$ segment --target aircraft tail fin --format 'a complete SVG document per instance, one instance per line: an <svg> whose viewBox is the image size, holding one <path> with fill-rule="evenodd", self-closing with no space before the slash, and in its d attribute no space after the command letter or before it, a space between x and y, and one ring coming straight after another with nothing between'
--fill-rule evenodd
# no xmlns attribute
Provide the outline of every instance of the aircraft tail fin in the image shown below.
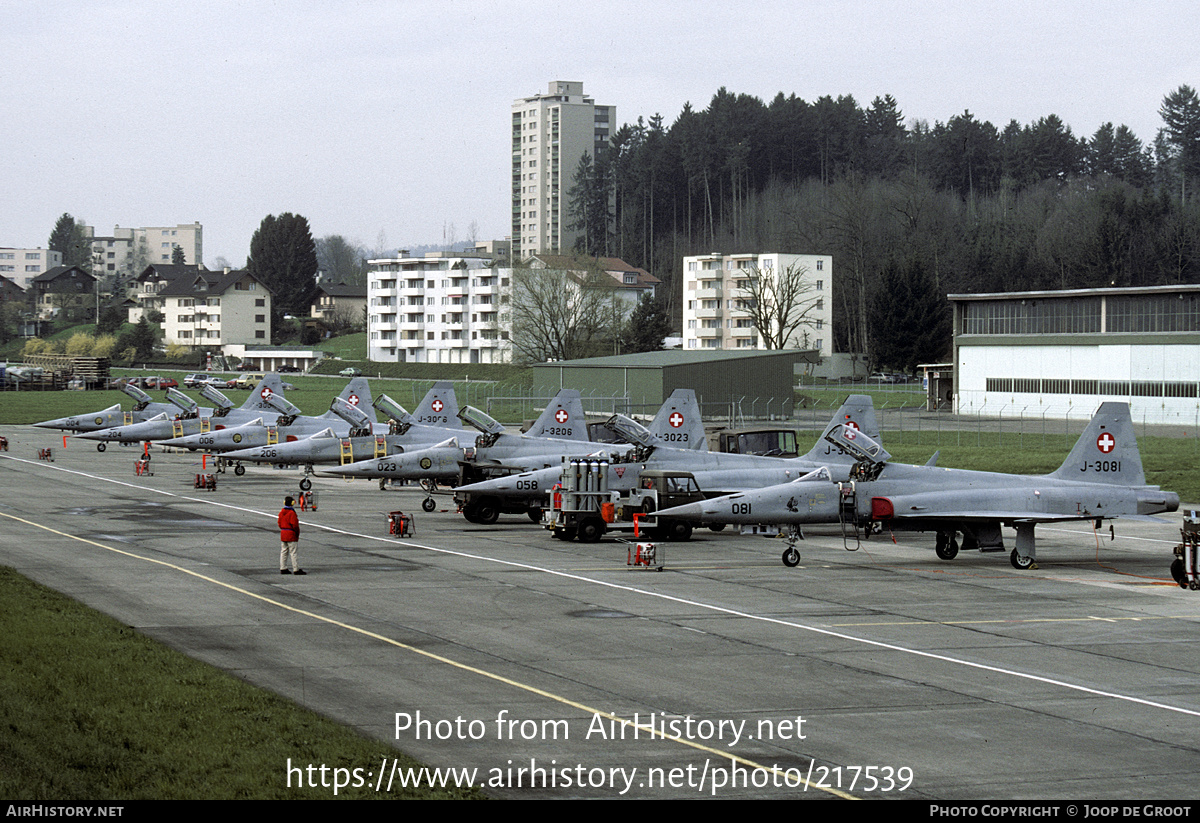
<svg viewBox="0 0 1200 823"><path fill-rule="evenodd" d="M430 425L446 428L462 428L462 422L458 417L459 409L453 384L449 381L437 381L426 394L424 398L415 411L414 416L417 423L424 425Z"/></svg>
<svg viewBox="0 0 1200 823"><path fill-rule="evenodd" d="M1102 404L1060 468L1048 476L1055 478L1130 486L1146 486L1145 477L1128 403L1109 401Z"/></svg>
<svg viewBox="0 0 1200 823"><path fill-rule="evenodd" d="M845 425L856 428L877 444L881 444L881 437L873 406L872 398L867 395L850 395L835 414L815 446L800 459L812 462L854 463L856 458L826 441L825 436Z"/></svg>
<svg viewBox="0 0 1200 823"><path fill-rule="evenodd" d="M251 391L249 396L242 404L241 409L251 411L274 412L273 408L266 402L266 398L273 394L283 395L283 387L281 378L276 372L266 374Z"/></svg>
<svg viewBox="0 0 1200 823"><path fill-rule="evenodd" d="M674 447L708 452L708 444L700 409L694 390L681 388L675 390L661 407L649 427L650 432L667 444Z"/></svg>
<svg viewBox="0 0 1200 823"><path fill-rule="evenodd" d="M565 440L588 441L589 437L580 392L574 389L561 389L526 433L531 436Z"/></svg>
<svg viewBox="0 0 1200 823"><path fill-rule="evenodd" d="M351 379L337 397L364 414L372 424L378 421L375 408L372 404L372 398L367 377L356 377ZM339 415L331 410L322 415L322 419L341 419Z"/></svg>

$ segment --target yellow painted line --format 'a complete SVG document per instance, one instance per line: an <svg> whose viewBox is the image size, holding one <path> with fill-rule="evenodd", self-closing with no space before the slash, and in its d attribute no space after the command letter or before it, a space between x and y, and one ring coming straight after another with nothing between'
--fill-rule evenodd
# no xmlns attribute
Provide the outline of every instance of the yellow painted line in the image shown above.
<svg viewBox="0 0 1200 823"><path fill-rule="evenodd" d="M133 559L166 567L283 610L344 629L460 670L542 697L591 715L608 718L624 726L722 758L749 768L773 774L787 782L788 776L786 771L763 765L738 755L677 736L668 735L651 726L644 726L549 691L502 675L415 647L369 630L298 608L170 562L142 555L71 534L0 511L0 516L50 533ZM858 800L855 796L837 789L810 783L806 778L799 778L804 786L829 793L843 799Z"/></svg>
<svg viewBox="0 0 1200 823"><path fill-rule="evenodd" d="M1010 677L1194 717L1200 717L1200 711L1179 706L1004 667L853 635L816 625L731 608L615 582L582 576L576 573L509 560L504 560L446 548L358 533L313 523L310 527L348 536L412 548L559 577L666 601L723 615L777 625L848 642ZM18 458L10 458L38 467L53 469L186 500L272 517L266 513L198 497L192 497L147 488L82 472Z"/></svg>

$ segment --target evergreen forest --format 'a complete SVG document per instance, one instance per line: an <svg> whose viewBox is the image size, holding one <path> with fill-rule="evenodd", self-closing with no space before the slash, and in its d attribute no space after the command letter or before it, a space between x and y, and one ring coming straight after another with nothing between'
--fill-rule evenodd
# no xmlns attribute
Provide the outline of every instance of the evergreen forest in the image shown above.
<svg viewBox="0 0 1200 823"><path fill-rule="evenodd" d="M1161 101L1162 128L1146 143L1125 126L1106 123L1089 136L1077 135L1057 115L998 127L965 111L944 123L905 119L896 99L878 96L865 109L852 96L822 97L813 102L780 93L770 102L720 89L702 112L686 105L669 127L660 115L621 127L598 157L585 157L573 175L571 216L586 239L582 253L617 256L661 277L677 323L680 309L680 258L691 254L765 252L833 254L836 350L866 353L872 363L884 366L939 360L949 353L946 294L1193 283L1200 268L1200 204L1193 190L1200 184L1200 96L1184 85ZM946 336L926 335L920 353L891 351L898 324L890 312L946 325Z"/></svg>

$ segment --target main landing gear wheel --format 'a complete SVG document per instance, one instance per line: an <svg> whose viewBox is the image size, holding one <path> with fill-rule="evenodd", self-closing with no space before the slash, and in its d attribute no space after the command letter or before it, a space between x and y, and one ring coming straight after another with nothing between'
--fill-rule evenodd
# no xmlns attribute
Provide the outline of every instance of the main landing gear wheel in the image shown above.
<svg viewBox="0 0 1200 823"><path fill-rule="evenodd" d="M598 518L590 517L580 523L578 529L578 539L580 542L591 543L598 542L604 534L605 527L603 521Z"/></svg>
<svg viewBox="0 0 1200 823"><path fill-rule="evenodd" d="M103 452L107 449L107 444L103 442L99 442L96 446L97 452Z"/></svg>
<svg viewBox="0 0 1200 823"><path fill-rule="evenodd" d="M1028 570L1036 567L1036 559L1020 555L1015 548L1010 555L1010 560L1011 564L1015 569L1022 570Z"/></svg>
<svg viewBox="0 0 1200 823"><path fill-rule="evenodd" d="M311 489L312 485L311 480L306 477L299 482L299 486L302 490L307 491ZM241 468L240 466L237 468Z"/></svg>
<svg viewBox="0 0 1200 823"><path fill-rule="evenodd" d="M959 546L955 538L954 533L938 532L935 547L935 552L940 559L947 560L951 560L955 558L959 551Z"/></svg>
<svg viewBox="0 0 1200 823"><path fill-rule="evenodd" d="M1184 563L1182 559L1176 558L1171 564L1170 568L1171 576L1180 587L1184 589L1188 588L1188 583L1186 579Z"/></svg>
<svg viewBox="0 0 1200 823"><path fill-rule="evenodd" d="M245 474L245 466L239 464L235 466L234 472L236 476L241 476Z"/></svg>
<svg viewBox="0 0 1200 823"><path fill-rule="evenodd" d="M527 515L530 521L534 523L540 523L542 518L542 508L532 506L527 509Z"/></svg>
<svg viewBox="0 0 1200 823"><path fill-rule="evenodd" d="M782 561L784 565L790 568L796 567L801 559L799 551L793 546L789 546L784 551L782 555Z"/></svg>
<svg viewBox="0 0 1200 823"><path fill-rule="evenodd" d="M434 511L436 507L436 501L431 497L424 499L421 504L422 510L428 513Z"/></svg>
<svg viewBox="0 0 1200 823"><path fill-rule="evenodd" d="M485 525L493 524L497 521L500 514L500 508L494 500L486 499L477 504L475 508L475 522Z"/></svg>
<svg viewBox="0 0 1200 823"><path fill-rule="evenodd" d="M690 539L693 529L691 523L683 521L671 521L666 529L668 539L672 541L686 541Z"/></svg>
<svg viewBox="0 0 1200 823"><path fill-rule="evenodd" d="M713 532L720 532L725 529L727 524L721 523L713 524L708 526L709 530Z"/></svg>

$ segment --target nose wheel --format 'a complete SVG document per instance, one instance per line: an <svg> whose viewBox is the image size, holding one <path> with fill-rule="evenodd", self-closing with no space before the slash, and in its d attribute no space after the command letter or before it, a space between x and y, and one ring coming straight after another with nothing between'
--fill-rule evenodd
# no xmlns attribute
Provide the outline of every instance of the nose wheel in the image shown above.
<svg viewBox="0 0 1200 823"><path fill-rule="evenodd" d="M436 502L433 497L427 497L422 501L421 506L426 513L433 512L436 507Z"/></svg>
<svg viewBox="0 0 1200 823"><path fill-rule="evenodd" d="M799 564L801 557L800 553L796 545L799 540L803 539L803 534L797 526L791 526L786 532L781 532L780 536L786 540L786 547L782 554L782 561L784 565L790 568L794 568Z"/></svg>

